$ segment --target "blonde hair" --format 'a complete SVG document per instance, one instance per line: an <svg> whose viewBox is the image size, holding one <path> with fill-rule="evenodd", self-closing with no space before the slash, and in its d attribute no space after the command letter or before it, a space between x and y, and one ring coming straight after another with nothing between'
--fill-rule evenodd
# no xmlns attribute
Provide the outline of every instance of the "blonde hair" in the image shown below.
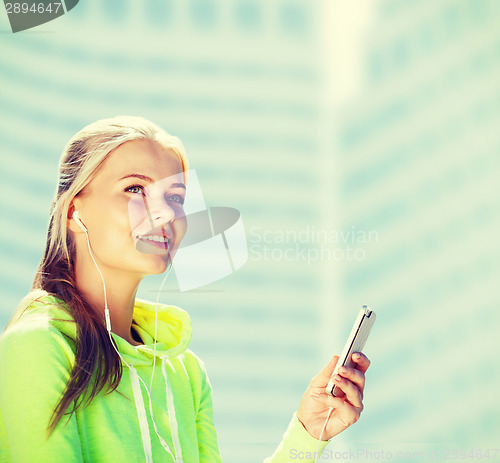
<svg viewBox="0 0 500 463"><path fill-rule="evenodd" d="M53 431L64 414L72 415L80 405L86 406L105 387L110 393L117 388L122 374L121 361L111 344L103 322L103 315L95 313L77 289L74 267L72 260L76 252L72 234L67 231L67 223L68 211L73 200L93 179L111 152L126 142L136 140L149 140L175 152L180 160L185 181L187 180L188 162L183 144L178 138L169 134L152 122L142 117L118 116L113 118L100 120L85 127L72 137L65 147L60 161L58 185L54 199L51 205L46 247L33 283L32 290L44 290L67 303L76 324L77 331L75 363L64 392L51 417L47 428L49 434Z"/></svg>

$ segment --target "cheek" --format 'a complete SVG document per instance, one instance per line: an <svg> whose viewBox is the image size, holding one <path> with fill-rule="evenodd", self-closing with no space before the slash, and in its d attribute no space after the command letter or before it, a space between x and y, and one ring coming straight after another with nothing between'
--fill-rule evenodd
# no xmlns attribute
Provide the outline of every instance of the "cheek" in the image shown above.
<svg viewBox="0 0 500 463"><path fill-rule="evenodd" d="M174 227L176 238L176 243L179 244L184 237L186 233L187 229L187 221L185 216L184 216L177 218L174 223Z"/></svg>
<svg viewBox="0 0 500 463"><path fill-rule="evenodd" d="M131 198L128 202L128 220L131 230L135 230L137 228L144 228L145 222L148 222L148 216L146 206L144 200L142 196L137 195Z"/></svg>

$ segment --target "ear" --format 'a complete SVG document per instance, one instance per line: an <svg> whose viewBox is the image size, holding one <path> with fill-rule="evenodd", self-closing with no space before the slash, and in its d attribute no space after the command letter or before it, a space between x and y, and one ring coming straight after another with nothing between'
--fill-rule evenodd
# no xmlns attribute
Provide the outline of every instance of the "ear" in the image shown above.
<svg viewBox="0 0 500 463"><path fill-rule="evenodd" d="M67 228L73 232L74 233L84 233L81 227L78 225L73 217L74 212L78 209L77 204L77 200L75 197L68 208L67 219Z"/></svg>

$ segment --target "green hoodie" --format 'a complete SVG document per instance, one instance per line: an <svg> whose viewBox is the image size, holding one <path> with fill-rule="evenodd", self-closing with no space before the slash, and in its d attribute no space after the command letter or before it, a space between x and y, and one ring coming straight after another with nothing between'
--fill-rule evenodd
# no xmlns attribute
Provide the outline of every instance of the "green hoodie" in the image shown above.
<svg viewBox="0 0 500 463"><path fill-rule="evenodd" d="M63 393L75 361L75 346L76 328L67 304L43 291L32 291L20 304L6 330L0 338L0 462L7 462L127 462L171 461L188 463L221 461L213 419L211 387L203 362L188 348L192 332L189 314L174 306L158 305L158 318L155 370L151 399L154 424L151 415L147 391L140 379L149 387L153 369L155 320L155 304L137 298L133 315L133 327L140 336L144 345L133 346L119 336L112 334L122 357L131 367L124 366L122 379L116 391L110 394L102 392L85 408L79 408L69 421L64 416L50 437L46 440L46 427L53 410ZM299 451L315 452L318 441L312 438L294 415L279 447L265 463L278 463L287 461ZM155 432L155 423L159 435L164 439L164 446ZM320 451L327 443L321 442Z"/></svg>

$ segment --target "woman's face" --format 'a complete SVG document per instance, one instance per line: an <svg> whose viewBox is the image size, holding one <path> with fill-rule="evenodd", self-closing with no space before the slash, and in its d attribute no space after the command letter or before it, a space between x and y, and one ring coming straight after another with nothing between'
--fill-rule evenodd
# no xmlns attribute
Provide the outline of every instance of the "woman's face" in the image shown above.
<svg viewBox="0 0 500 463"><path fill-rule="evenodd" d="M186 232L186 220L183 208L185 189L181 162L175 152L146 140L135 140L124 143L111 152L98 171L95 177L74 199L74 205L87 229L94 257L103 265L111 269L134 273L141 277L165 271ZM83 233L79 244L87 246L85 237ZM71 229L76 231L75 224L71 223Z"/></svg>

